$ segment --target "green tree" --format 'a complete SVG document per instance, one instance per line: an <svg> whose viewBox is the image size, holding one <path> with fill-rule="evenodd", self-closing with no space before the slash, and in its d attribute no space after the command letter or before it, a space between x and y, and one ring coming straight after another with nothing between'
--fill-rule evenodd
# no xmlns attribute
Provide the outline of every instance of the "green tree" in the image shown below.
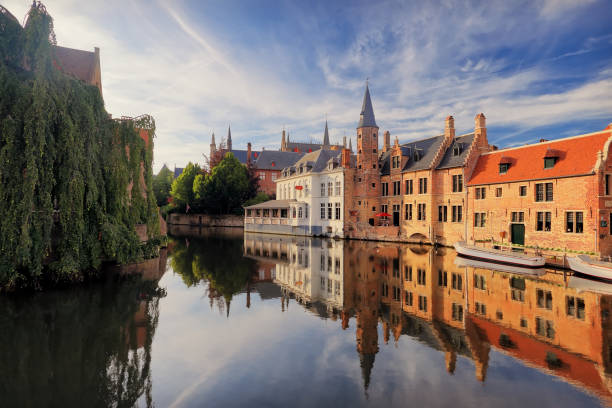
<svg viewBox="0 0 612 408"><path fill-rule="evenodd" d="M247 170L232 153L228 152L220 163L208 174L197 177L193 185L193 190L200 207L209 213L220 214L227 214L240 211L241 205L248 196L249 188L249 183Z"/></svg>
<svg viewBox="0 0 612 408"><path fill-rule="evenodd" d="M198 164L193 164L190 161L181 174L172 184L171 194L173 205L180 210L185 210L187 205L193 207L195 203L194 182L196 176L201 175L201 170Z"/></svg>
<svg viewBox="0 0 612 408"><path fill-rule="evenodd" d="M243 204L245 207L249 206L254 205L268 201L271 199L269 195L263 192L259 192L256 196L248 200Z"/></svg>
<svg viewBox="0 0 612 408"><path fill-rule="evenodd" d="M153 177L153 189L156 199L157 205L161 207L168 204L168 199L170 196L173 180L173 173L165 165L157 175Z"/></svg>

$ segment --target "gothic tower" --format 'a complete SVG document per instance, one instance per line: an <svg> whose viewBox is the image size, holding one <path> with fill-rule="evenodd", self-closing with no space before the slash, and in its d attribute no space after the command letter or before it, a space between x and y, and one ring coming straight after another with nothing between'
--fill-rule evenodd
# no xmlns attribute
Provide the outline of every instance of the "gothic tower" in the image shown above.
<svg viewBox="0 0 612 408"><path fill-rule="evenodd" d="M210 154L211 158L216 152L216 150L215 135L213 131L212 135L210 147Z"/></svg>
<svg viewBox="0 0 612 408"><path fill-rule="evenodd" d="M368 83L366 87L361 110L359 123L357 129L357 161L356 178L354 190L353 208L359 210L359 223L369 222L372 225L377 225L378 221L374 215L380 211L379 205L380 201L380 178L378 142L378 132L379 128L376 123L369 90Z"/></svg>

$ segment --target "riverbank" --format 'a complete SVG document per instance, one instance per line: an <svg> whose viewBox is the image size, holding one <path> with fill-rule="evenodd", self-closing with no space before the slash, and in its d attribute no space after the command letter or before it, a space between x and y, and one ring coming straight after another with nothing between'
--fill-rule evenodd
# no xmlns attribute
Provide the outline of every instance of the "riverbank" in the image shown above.
<svg viewBox="0 0 612 408"><path fill-rule="evenodd" d="M172 213L174 214L169 214L166 221L168 225L178 225L216 227L244 228L244 217L236 215L220 215L198 214L182 214Z"/></svg>

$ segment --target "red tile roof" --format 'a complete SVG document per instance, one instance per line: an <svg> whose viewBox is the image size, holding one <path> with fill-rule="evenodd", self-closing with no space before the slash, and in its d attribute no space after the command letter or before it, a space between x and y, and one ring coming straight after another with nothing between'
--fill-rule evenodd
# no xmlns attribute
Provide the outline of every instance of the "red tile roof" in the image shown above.
<svg viewBox="0 0 612 408"><path fill-rule="evenodd" d="M526 180L553 178L592 173L598 158L598 152L603 151L605 143L612 135L612 124L600 132L540 143L514 148L499 150L484 154L480 156L468 185L473 185L499 183ZM544 169L544 159L550 151L554 151L558 158L553 168ZM499 163L512 163L506 174L499 174Z"/></svg>

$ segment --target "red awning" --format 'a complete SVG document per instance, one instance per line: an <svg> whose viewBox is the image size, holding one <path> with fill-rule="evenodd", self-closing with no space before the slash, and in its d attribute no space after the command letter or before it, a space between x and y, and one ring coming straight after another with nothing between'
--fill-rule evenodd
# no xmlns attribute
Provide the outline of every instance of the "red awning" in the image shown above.
<svg viewBox="0 0 612 408"><path fill-rule="evenodd" d="M296 185L295 188L297 190L302 190L303 188L304 187L300 185Z"/></svg>
<svg viewBox="0 0 612 408"><path fill-rule="evenodd" d="M390 217L391 215L385 212L382 212L375 215L377 217Z"/></svg>

